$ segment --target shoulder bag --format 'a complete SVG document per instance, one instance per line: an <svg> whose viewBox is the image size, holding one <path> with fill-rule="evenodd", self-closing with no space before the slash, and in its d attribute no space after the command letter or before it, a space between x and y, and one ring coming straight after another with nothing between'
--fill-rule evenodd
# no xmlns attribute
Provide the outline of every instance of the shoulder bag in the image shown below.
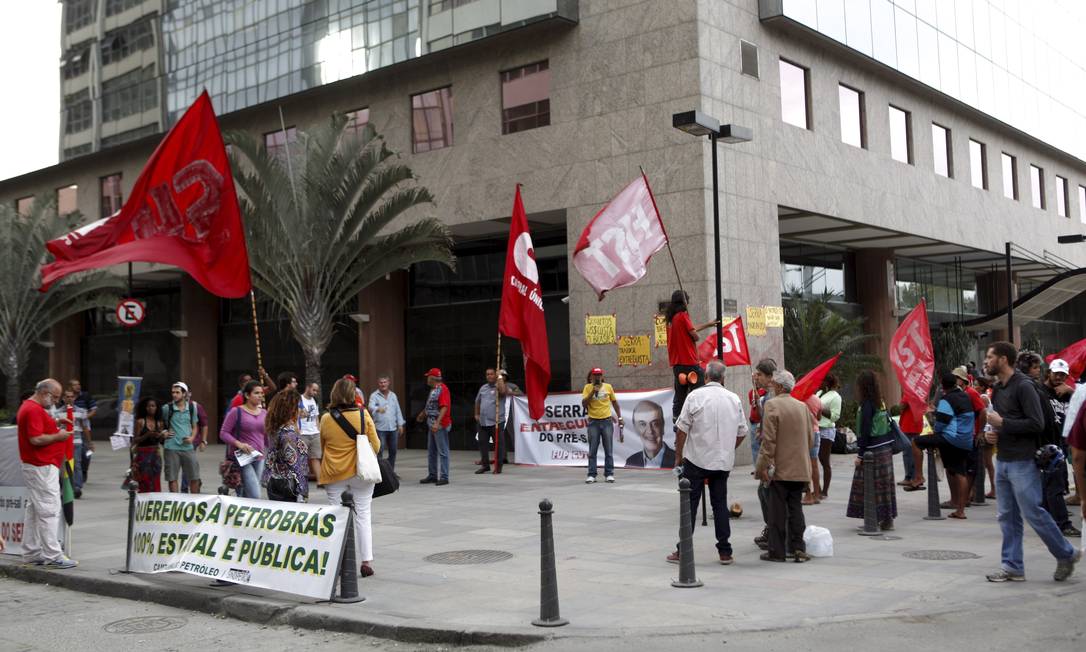
<svg viewBox="0 0 1086 652"><path fill-rule="evenodd" d="M225 459L219 465L219 472L223 482L223 486L229 489L237 490L241 485L241 470L236 458L230 454L230 447L227 445L226 450ZM236 413L236 419L232 433L236 438L240 425L241 413L241 406L233 408Z"/></svg>
<svg viewBox="0 0 1086 652"><path fill-rule="evenodd" d="M395 492L399 487L399 482L386 459L377 456L373 451L368 438L360 433L343 415L338 409L332 409L329 413L346 435L355 441L356 451L357 476L362 480L375 483L374 492L374 497L380 497Z"/></svg>

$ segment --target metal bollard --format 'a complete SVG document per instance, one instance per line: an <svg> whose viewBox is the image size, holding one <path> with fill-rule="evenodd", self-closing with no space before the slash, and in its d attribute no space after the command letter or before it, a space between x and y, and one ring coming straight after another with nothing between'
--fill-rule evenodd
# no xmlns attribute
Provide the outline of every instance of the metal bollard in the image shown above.
<svg viewBox="0 0 1086 652"><path fill-rule="evenodd" d="M978 445L976 448L977 459L976 472L974 480L974 494L971 503L972 506L987 506L985 491L986 470L984 462L984 452Z"/></svg>
<svg viewBox="0 0 1086 652"><path fill-rule="evenodd" d="M343 554L341 560L339 578L339 596L332 596L332 602L341 603L357 603L366 599L359 595L358 584L359 568L355 552L354 529L354 506L353 495L350 489L346 489L341 496L341 504L349 509Z"/></svg>
<svg viewBox="0 0 1086 652"><path fill-rule="evenodd" d="M553 536L553 504L547 499L543 499L539 504L539 514L541 518L541 576L540 617L531 621L533 625L541 627L556 627L568 624L568 620L561 617L560 615Z"/></svg>
<svg viewBox="0 0 1086 652"><path fill-rule="evenodd" d="M704 481L705 487L703 490L703 495L706 499L702 501L701 508L702 506L702 526L705 527L708 525L707 520L707 515L708 491L708 481L707 479Z"/></svg>
<svg viewBox="0 0 1086 652"><path fill-rule="evenodd" d="M690 500L691 484L688 478L679 479L680 507L679 547L680 569L679 578L670 584L675 588L694 588L704 586L696 577L693 547L693 519L690 510ZM705 498L709 498L706 493Z"/></svg>
<svg viewBox="0 0 1086 652"><path fill-rule="evenodd" d="M229 488L224 485L220 485L217 490L217 494L225 496L229 494Z"/></svg>
<svg viewBox="0 0 1086 652"><path fill-rule="evenodd" d="M136 498L139 485L135 480L129 479L126 483L126 487L128 494L128 513L127 536L126 557L124 573L131 573L131 561L134 531L134 525L136 510Z"/></svg>
<svg viewBox="0 0 1086 652"><path fill-rule="evenodd" d="M929 447L926 451L927 470L927 483L928 513L923 520L945 520L945 517L941 514L937 471L935 467L935 453L934 448Z"/></svg>
<svg viewBox="0 0 1086 652"><path fill-rule="evenodd" d="M875 476L874 452L868 451L864 453L862 465L864 494L864 524L862 529L858 534L862 536L874 536L880 534L878 521L875 482Z"/></svg>

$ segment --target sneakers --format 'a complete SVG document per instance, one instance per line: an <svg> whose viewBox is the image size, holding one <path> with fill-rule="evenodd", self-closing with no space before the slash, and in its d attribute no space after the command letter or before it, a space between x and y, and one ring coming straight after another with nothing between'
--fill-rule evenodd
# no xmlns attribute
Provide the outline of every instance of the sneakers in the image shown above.
<svg viewBox="0 0 1086 652"><path fill-rule="evenodd" d="M1063 535L1067 537L1081 537L1081 531L1077 528L1070 524L1062 530Z"/></svg>
<svg viewBox="0 0 1086 652"><path fill-rule="evenodd" d="M666 558L666 562L674 564L680 564L680 557L678 551L672 551Z"/></svg>
<svg viewBox="0 0 1086 652"><path fill-rule="evenodd" d="M719 553L719 563L722 565L731 565L734 563L734 559L732 555L723 553Z"/></svg>
<svg viewBox="0 0 1086 652"><path fill-rule="evenodd" d="M592 484L596 482L596 477L594 476L587 476L585 482L587 484Z"/></svg>
<svg viewBox="0 0 1086 652"><path fill-rule="evenodd" d="M1059 560L1053 577L1055 581L1065 581L1071 576L1074 571L1075 566L1080 560L1082 555L1081 551L1076 550L1073 556L1067 559Z"/></svg>
<svg viewBox="0 0 1086 652"><path fill-rule="evenodd" d="M47 561L42 564L42 566L49 569L60 570L70 569L78 566L78 562L67 557L63 556L59 560Z"/></svg>
<svg viewBox="0 0 1086 652"><path fill-rule="evenodd" d="M608 483L613 483L615 482L615 478L613 475L609 475L605 477L605 481Z"/></svg>
<svg viewBox="0 0 1086 652"><path fill-rule="evenodd" d="M999 583L1006 582L1021 582L1025 581L1024 575L1010 573L1002 569L994 573L987 575L986 578L989 582ZM1059 566L1057 569L1057 574L1059 571Z"/></svg>

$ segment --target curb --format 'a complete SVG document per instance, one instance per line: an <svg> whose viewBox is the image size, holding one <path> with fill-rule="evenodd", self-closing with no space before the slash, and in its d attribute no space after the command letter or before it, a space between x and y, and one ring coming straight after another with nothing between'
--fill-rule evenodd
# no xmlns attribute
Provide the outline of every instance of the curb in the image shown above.
<svg viewBox="0 0 1086 652"><path fill-rule="evenodd" d="M505 647L520 647L544 641L550 636L509 631L461 629L379 614L365 615L345 611L329 604L297 604L249 595L227 595L215 590L183 585L149 584L138 580L137 576L120 574L103 577L70 571L48 570L0 560L0 576L30 583L44 584L102 596L147 602L263 625L278 625L359 634L407 643L433 643L459 646L486 645ZM381 623L369 619L380 615Z"/></svg>

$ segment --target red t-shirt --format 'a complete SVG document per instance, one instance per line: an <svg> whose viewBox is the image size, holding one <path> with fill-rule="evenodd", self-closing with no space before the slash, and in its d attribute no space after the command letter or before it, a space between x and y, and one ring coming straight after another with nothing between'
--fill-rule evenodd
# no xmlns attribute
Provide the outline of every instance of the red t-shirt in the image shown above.
<svg viewBox="0 0 1086 652"><path fill-rule="evenodd" d="M442 383L440 385L441 390L438 399L438 404L439 408L446 407L443 418L440 424L441 428L446 428L450 427L452 423L451 412L451 394L447 386Z"/></svg>
<svg viewBox="0 0 1086 652"><path fill-rule="evenodd" d="M982 397L975 389L970 386L966 386L965 390L971 401L975 417L975 434L979 435L983 431L983 426L980 418L980 414L986 411L987 407Z"/></svg>
<svg viewBox="0 0 1086 652"><path fill-rule="evenodd" d="M759 398L766 395L766 389L758 389L756 394L753 388L748 391L748 402L750 410L750 422L755 424L760 423L761 419L759 408Z"/></svg>
<svg viewBox="0 0 1086 652"><path fill-rule="evenodd" d="M231 401L229 405L229 409L240 407L244 402L244 396L241 392L237 392Z"/></svg>
<svg viewBox="0 0 1086 652"><path fill-rule="evenodd" d="M39 466L53 465L59 467L63 464L68 439L41 446L35 446L30 441L31 437L54 434L58 433L59 429L54 418L38 402L28 399L20 406L17 415L17 429L20 458L23 463Z"/></svg>
<svg viewBox="0 0 1086 652"><path fill-rule="evenodd" d="M902 407L899 425L903 433L914 435L921 433L924 429L924 425L923 414L916 414L906 402Z"/></svg>
<svg viewBox="0 0 1086 652"><path fill-rule="evenodd" d="M669 362L671 366L683 365L688 366L697 366L698 362L695 343L689 332L694 328L687 311L683 311L676 314L668 326L667 343Z"/></svg>

